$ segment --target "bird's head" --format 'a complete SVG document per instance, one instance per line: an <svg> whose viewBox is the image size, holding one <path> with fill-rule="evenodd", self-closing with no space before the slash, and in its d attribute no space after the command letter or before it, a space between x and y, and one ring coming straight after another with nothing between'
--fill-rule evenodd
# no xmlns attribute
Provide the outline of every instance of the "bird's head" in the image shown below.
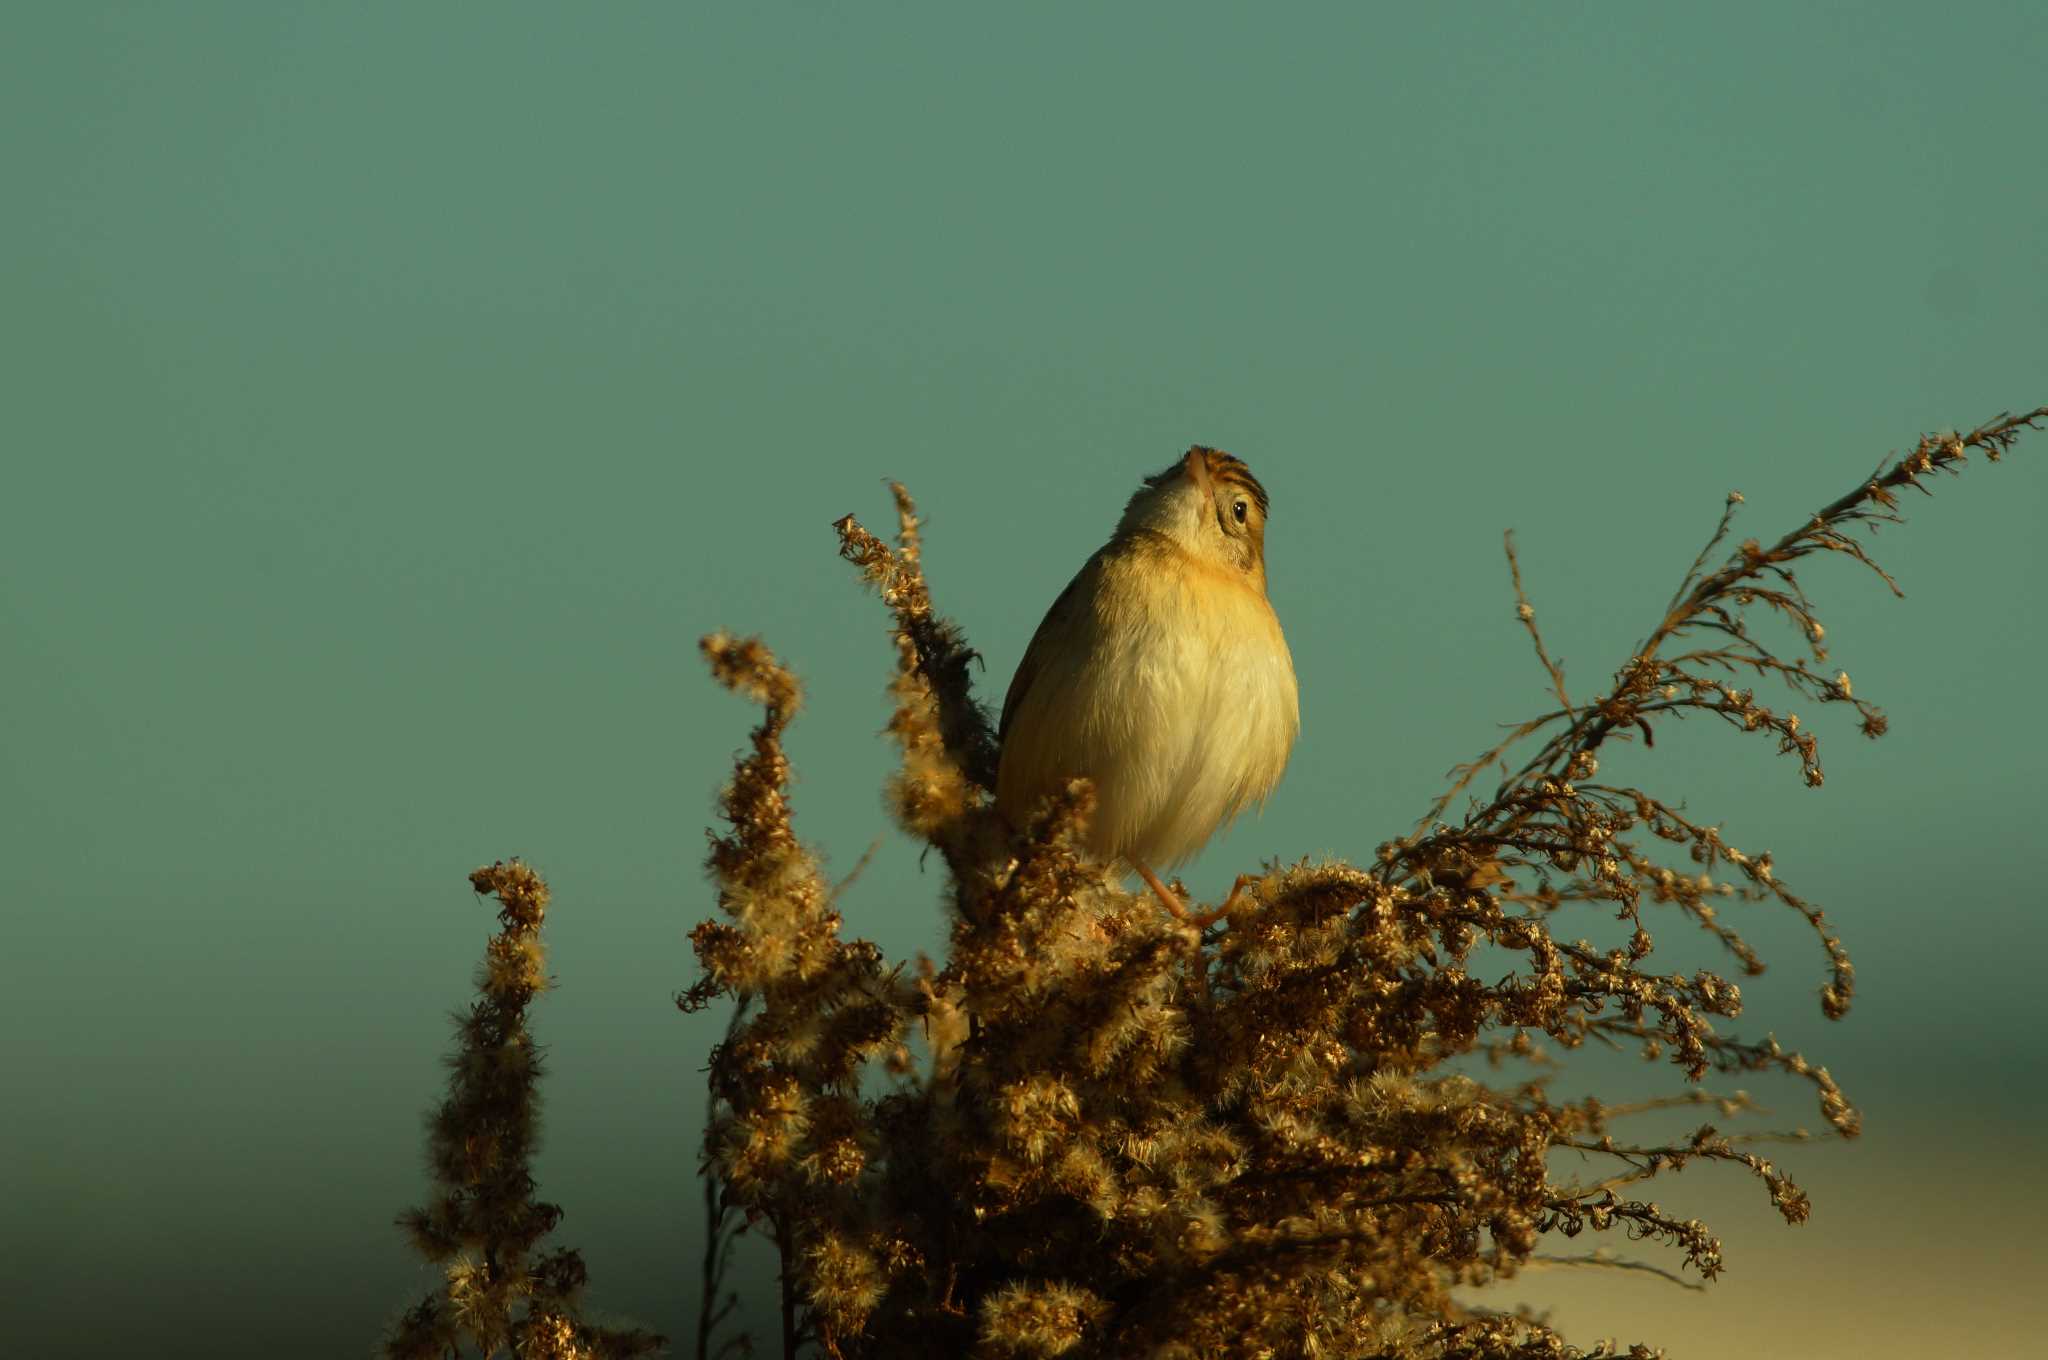
<svg viewBox="0 0 2048 1360"><path fill-rule="evenodd" d="M1117 530L1119 537L1146 531L1166 537L1194 557L1242 573L1257 590L1264 591L1264 538L1268 504L1267 493L1241 460L1220 450L1196 445L1164 470L1148 478L1128 502Z"/></svg>

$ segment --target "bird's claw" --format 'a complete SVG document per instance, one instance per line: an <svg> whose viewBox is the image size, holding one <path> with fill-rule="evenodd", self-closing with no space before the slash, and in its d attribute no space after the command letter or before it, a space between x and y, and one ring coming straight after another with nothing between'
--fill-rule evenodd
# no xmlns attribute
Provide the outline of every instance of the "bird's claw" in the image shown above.
<svg viewBox="0 0 2048 1360"><path fill-rule="evenodd" d="M1240 898L1249 884L1258 881L1258 875L1242 874L1237 877L1230 892L1222 904L1208 912L1192 912L1174 892L1146 865L1138 864L1136 870L1166 908L1177 920L1198 930L1205 929L1226 917L1237 908Z"/></svg>

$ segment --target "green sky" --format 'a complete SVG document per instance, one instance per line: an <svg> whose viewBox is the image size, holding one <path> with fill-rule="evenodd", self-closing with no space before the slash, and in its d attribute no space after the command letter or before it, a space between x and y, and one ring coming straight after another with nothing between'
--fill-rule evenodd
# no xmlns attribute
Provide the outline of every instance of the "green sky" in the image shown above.
<svg viewBox="0 0 2048 1360"><path fill-rule="evenodd" d="M7 1103L0 1266L22 1355L357 1354L428 1280L388 1222L423 1190L419 1120L490 916L463 882L471 866L517 852L551 877L556 992L537 1013L553 1057L543 1184L593 1265L596 1304L680 1335L691 1323L701 1058L718 1021L678 1017L667 998L693 976L683 932L711 909L699 863L714 790L752 715L706 680L693 646L712 627L761 632L805 677L799 824L841 871L886 838L846 905L850 926L899 956L940 941L936 876L886 824L882 614L833 555L833 518L886 519L885 476L907 480L929 516L928 569L1001 688L1046 604L1107 532L1135 481L1196 441L1239 453L1272 490L1271 579L1302 682L1304 735L1280 794L1189 871L1203 895L1266 855L1367 854L1426 807L1444 769L1544 702L1504 579L1498 535L1512 525L1551 644L1590 692L1651 622L1732 487L1746 493L1749 531L1774 538L1917 435L2048 401L2047 11L2036 5L1435 6L83 4L16 5L0 48L0 472L0 827L5 827ZM1938 1129L1955 1129L1941 1222L2042 1213L2048 1192L1984 1161L2039 1113L2037 800L2048 432L1998 468L1977 464L1878 544L1908 598L1831 561L1810 572L1839 662L1895 722L1877 745L1817 712L1831 779L1815 794L1765 744L1701 727L1609 771L1659 781L1832 909L1859 965L1859 1009L1832 1028L1813 1002L1824 962L1796 919L1752 918L1775 970L1748 986L1750 1025L1820 1054L1871 1114L1861 1145L1798 1153L1822 1192L1790 1266L1728 1287L1760 1319L1792 1297L1868 1318L1869 1273L1802 1284L1796 1265L1850 1244L1821 1187L1838 1164L1851 1208L1931 1177ZM1604 1333L1597 1303L1564 1321Z"/></svg>

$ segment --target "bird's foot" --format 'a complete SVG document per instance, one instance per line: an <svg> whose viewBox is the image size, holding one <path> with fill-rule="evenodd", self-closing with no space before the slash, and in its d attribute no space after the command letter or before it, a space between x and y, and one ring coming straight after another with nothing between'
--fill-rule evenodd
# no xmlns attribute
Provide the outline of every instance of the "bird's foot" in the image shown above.
<svg viewBox="0 0 2048 1360"><path fill-rule="evenodd" d="M1224 902L1212 914L1211 919L1220 919L1229 915L1239 904L1239 900L1248 886L1259 881L1260 876L1252 874L1241 874L1236 879Z"/></svg>
<svg viewBox="0 0 2048 1360"><path fill-rule="evenodd" d="M1134 863L1136 871L1170 913L1177 919L1185 923L1192 923L1193 919L1179 897L1144 863Z"/></svg>
<svg viewBox="0 0 2048 1360"><path fill-rule="evenodd" d="M1137 872L1173 916L1178 920L1199 930L1204 929L1227 916L1236 909L1247 885L1258 881L1259 876L1248 874L1239 875L1224 902L1213 910L1206 912L1192 912L1176 894L1145 864L1136 864Z"/></svg>

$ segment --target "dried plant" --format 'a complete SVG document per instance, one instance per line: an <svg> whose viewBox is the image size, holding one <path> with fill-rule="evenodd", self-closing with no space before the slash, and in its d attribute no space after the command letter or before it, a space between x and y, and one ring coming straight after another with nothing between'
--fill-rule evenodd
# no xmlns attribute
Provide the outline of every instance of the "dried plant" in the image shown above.
<svg viewBox="0 0 2048 1360"><path fill-rule="evenodd" d="M1783 1072L1810 1084L1832 1135L1855 1136L1859 1118L1827 1071L1775 1042L1726 1033L1742 996L1717 972L1656 973L1646 917L1664 911L1699 928L1751 975L1763 961L1716 912L1727 898L1780 902L1812 926L1830 962L1821 1010L1839 1019L1854 994L1850 959L1820 910L1781 883L1769 854L1746 854L1663 796L1598 781L1599 749L1696 713L1771 736L1813 786L1822 781L1815 735L1740 683L1770 675L1813 702L1849 705L1872 738L1886 721L1827 661L1822 627L1792 568L1814 552L1845 552L1890 582L1851 530L1898 519L1898 492L1959 468L1972 448L1996 459L2047 407L1919 445L1767 548L1751 539L1709 570L1742 500L1735 494L1659 620L1601 693L1576 704L1545 643L1507 541L1516 608L1558 704L1464 766L1410 834L1380 846L1370 863L1273 864L1216 924L1175 918L1078 852L1093 793L1076 780L1020 832L993 811L996 740L968 684L974 653L929 597L913 504L899 486L896 546L843 519L840 546L889 606L897 657L890 728L903 757L888 794L897 820L944 859L952 943L944 962L889 967L872 944L847 938L816 859L794 836L782 738L801 701L797 682L757 640L704 639L714 676L765 710L721 803L730 830L712 838L709 864L724 916L692 932L702 974L677 1004L736 1003L711 1063L704 1166L708 1226L696 1351L701 1360L752 1350L744 1334L720 1339L735 1305L723 1282L734 1236L758 1230L778 1252L783 1356L1136 1356L1523 1357L1583 1355L1538 1319L1475 1308L1453 1292L1541 1264L1644 1270L1698 1288L1678 1271L1610 1254L1542 1254L1545 1237L1616 1232L1669 1246L1699 1281L1720 1271L1720 1244L1701 1222L1667 1215L1633 1188L1694 1161L1725 1162L1756 1176L1788 1223L1807 1217L1807 1196L1756 1147L1804 1135L1697 1130L1686 1138L1622 1137L1624 1120L1700 1105L1729 1122L1755 1110L1742 1091L1716 1096L1699 1085L1710 1073ZM514 860L471 875L502 907L428 1139L437 1195L399 1220L446 1281L399 1322L386 1346L392 1356L626 1356L659 1348L662 1338L587 1325L577 1310L586 1270L573 1249L534 1254L561 1211L532 1197L539 1062L525 1010L546 985L539 935L547 887ZM1669 1096L1623 1105L1549 1095L1558 1055L1592 1041L1675 1063L1688 1084ZM1628 940L1614 949L1561 938L1552 923L1592 907L1618 918ZM1807 645L1788 658L1750 629L1756 606L1785 617ZM1536 1064L1531 1079L1489 1085L1468 1072L1474 1058ZM1605 1168L1591 1177L1559 1178L1557 1151ZM1515 961L1497 983L1474 976L1481 955ZM1490 769L1504 774L1487 802L1468 791Z"/></svg>
<svg viewBox="0 0 2048 1360"><path fill-rule="evenodd" d="M1598 779L1601 748L1695 714L1768 736L1820 784L1819 744L1797 715L1766 705L1749 682L1774 677L1807 701L1848 706L1873 738L1885 718L1827 663L1822 626L1793 569L1816 552L1843 553L1879 571L1853 529L1897 519L1898 493L1959 469L1972 449L1996 459L2045 409L1929 438L1770 546L1748 540L1712 567L1741 503L1736 494L1659 620L1601 692L1575 701L1539 630L1508 541L1515 600L1557 703L1465 767L1411 833L1380 846L1370 862L1270 865L1227 917L1205 930L1173 918L1076 850L1092 791L1078 780L1019 832L992 811L996 742L968 683L974 652L934 606L921 569L916 511L900 485L893 548L849 517L837 525L842 550L889 607L897 660L890 731L903 754L888 797L898 823L944 859L951 940L945 960L891 968L870 943L846 939L830 891L792 826L783 735L799 704L798 684L760 642L713 635L702 644L715 676L766 713L723 798L729 831L713 837L709 865L723 915L692 934L702 972L680 1006L736 998L734 1023L712 1057L705 1164L714 1210L699 1355L710 1354L717 1260L730 1225L759 1225L779 1253L784 1356L1136 1356L1521 1357L1582 1355L1539 1320L1475 1310L1453 1294L1540 1261L1664 1269L1607 1255L1541 1256L1546 1238L1619 1233L1675 1250L1680 1270L1710 1280L1721 1268L1721 1245L1706 1226L1636 1196L1643 1181L1693 1162L1723 1162L1756 1176L1788 1223L1807 1217L1806 1194L1756 1148L1774 1135L1723 1132L1750 1104L1697 1086L1710 1073L1784 1072L1809 1084L1832 1135L1856 1135L1859 1116L1826 1070L1778 1043L1730 1033L1742 993L1721 974L1656 972L1649 921L1661 915L1702 929L1750 975L1764 965L1717 909L1730 898L1778 902L1809 922L1829 960L1821 1009L1837 1019L1851 1004L1854 970L1828 919L1781 880L1769 854L1747 854L1668 797ZM1627 1105L1553 1098L1546 1077L1491 1085L1465 1071L1474 1056L1546 1062L1591 1040L1675 1063L1688 1084L1670 1097ZM1624 1137L1624 1120L1685 1105L1711 1106L1717 1121L1675 1140ZM1606 950L1560 933L1559 922L1590 909L1619 918L1627 943ZM1758 609L1789 619L1805 649L1785 656L1752 625ZM1552 1165L1568 1149L1606 1169L1567 1180ZM1513 960L1498 982L1474 974L1479 952ZM1488 798L1469 791L1494 768L1505 774Z"/></svg>
<svg viewBox="0 0 2048 1360"><path fill-rule="evenodd" d="M659 1335L591 1326L580 1318L577 1301L588 1274L576 1250L561 1247L536 1257L537 1244L561 1221L560 1207L536 1200L530 1159L536 1143L540 1055L525 1019L528 1005L548 984L540 932L549 893L540 876L517 859L480 868L469 875L476 892L496 895L501 929L488 943L478 977L478 1001L454 1018L459 1043L450 1060L449 1094L429 1119L429 1162L438 1190L426 1207L408 1210L398 1220L422 1255L444 1268L444 1284L404 1315L385 1343L392 1360L453 1360L469 1348L487 1358L507 1353L521 1360L599 1360L650 1353L666 1343Z"/></svg>

